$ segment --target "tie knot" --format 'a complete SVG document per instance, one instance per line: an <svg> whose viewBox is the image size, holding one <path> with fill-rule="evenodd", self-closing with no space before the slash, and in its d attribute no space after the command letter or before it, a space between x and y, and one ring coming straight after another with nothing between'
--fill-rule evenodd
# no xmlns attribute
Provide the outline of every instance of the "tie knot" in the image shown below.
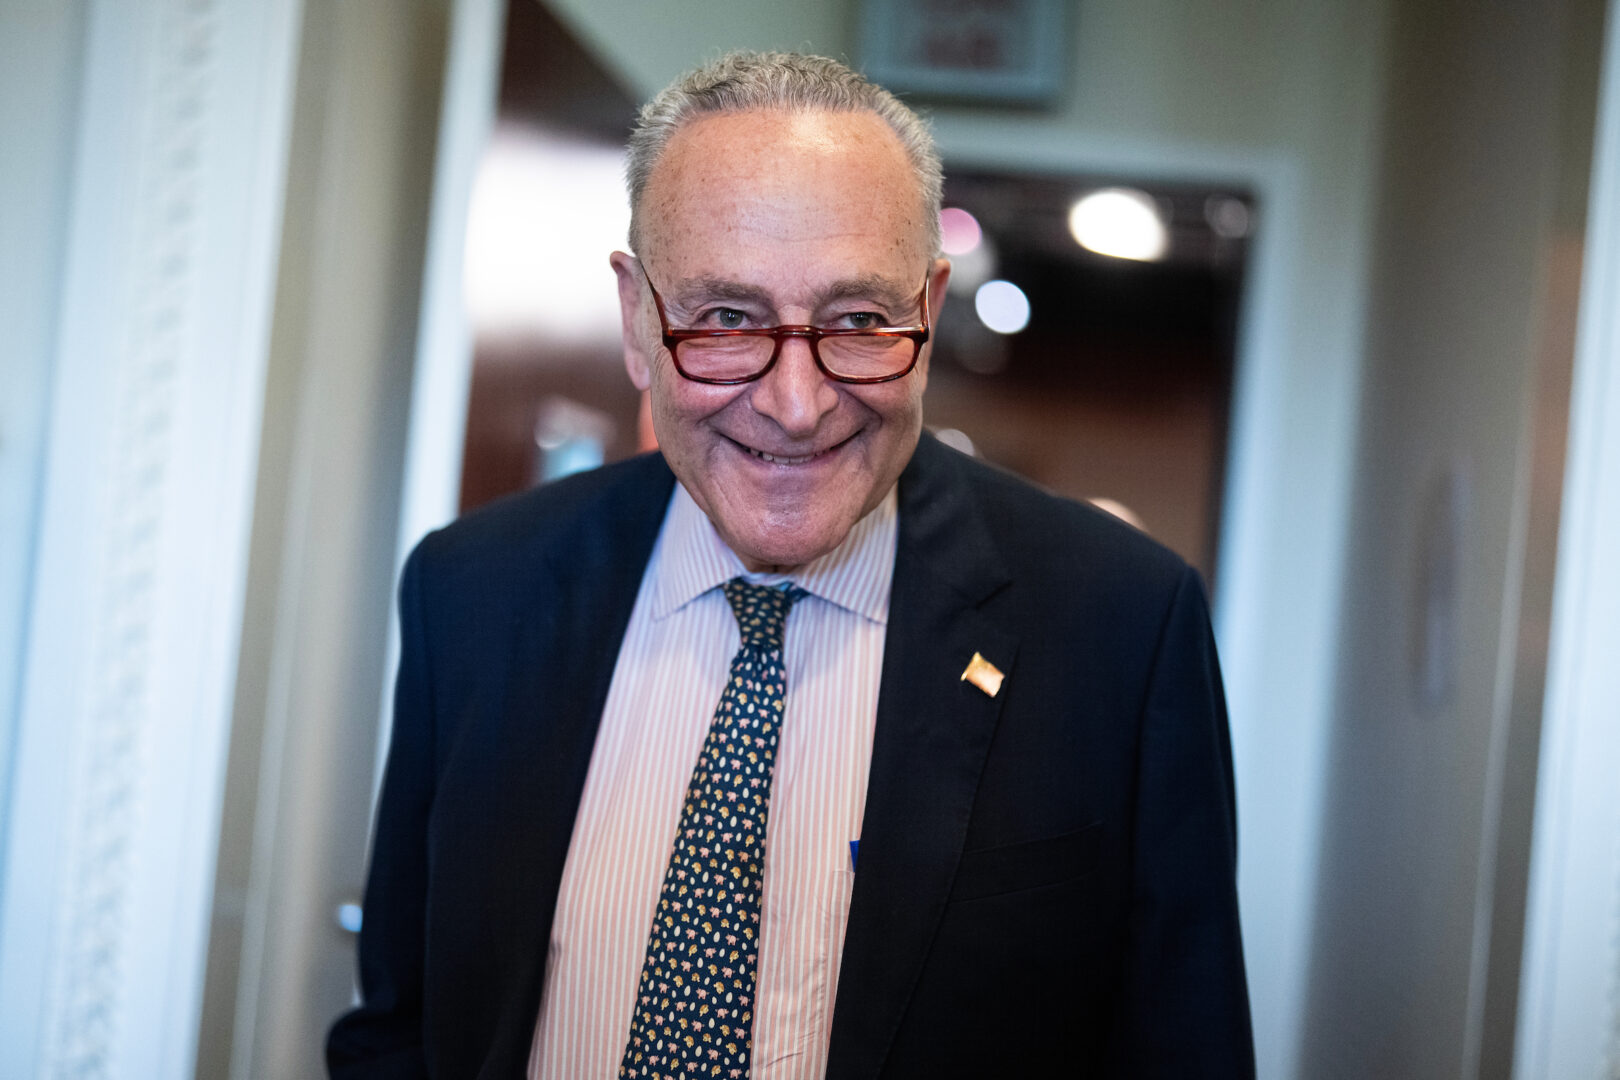
<svg viewBox="0 0 1620 1080"><path fill-rule="evenodd" d="M797 601L807 595L806 590L790 584L776 586L754 585L739 577L726 582L722 587L738 622L742 647L773 651L781 651L787 614Z"/></svg>

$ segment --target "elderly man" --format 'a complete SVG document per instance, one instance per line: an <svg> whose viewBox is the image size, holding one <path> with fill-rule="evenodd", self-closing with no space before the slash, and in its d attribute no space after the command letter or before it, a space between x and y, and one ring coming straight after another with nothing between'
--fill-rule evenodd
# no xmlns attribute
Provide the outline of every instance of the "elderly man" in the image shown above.
<svg viewBox="0 0 1620 1080"><path fill-rule="evenodd" d="M360 939L364 1003L335 1026L327 1052L334 1077L616 1077L1245 1076L1253 1069L1234 884L1235 832L1227 724L1201 584L1179 559L1109 516L1041 493L920 436L930 337L951 268L938 254L939 163L924 125L892 96L829 59L739 53L686 76L643 108L631 145L632 254L614 253L628 373L650 396L660 453L572 478L472 515L423 541L404 570L398 702Z"/></svg>

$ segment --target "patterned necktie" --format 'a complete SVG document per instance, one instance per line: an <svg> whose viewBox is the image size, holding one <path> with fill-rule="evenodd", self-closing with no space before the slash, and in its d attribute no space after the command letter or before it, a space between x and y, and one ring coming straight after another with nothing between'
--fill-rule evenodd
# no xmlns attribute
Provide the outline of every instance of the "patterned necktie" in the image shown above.
<svg viewBox="0 0 1620 1080"><path fill-rule="evenodd" d="M620 1076L745 1079L749 1076L760 921L759 909L771 780L785 697L782 646L787 612L806 592L794 586L757 586L736 577L722 587L740 626L741 642L688 787L669 864L654 917Z"/></svg>

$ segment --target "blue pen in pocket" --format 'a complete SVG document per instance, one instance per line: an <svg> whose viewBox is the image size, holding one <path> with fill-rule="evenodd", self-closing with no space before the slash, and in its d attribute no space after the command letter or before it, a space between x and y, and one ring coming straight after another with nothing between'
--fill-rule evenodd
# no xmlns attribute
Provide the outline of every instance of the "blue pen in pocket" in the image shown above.
<svg viewBox="0 0 1620 1080"><path fill-rule="evenodd" d="M860 841L856 839L849 841L849 845L851 858L851 870L855 871L858 857L858 849Z"/></svg>

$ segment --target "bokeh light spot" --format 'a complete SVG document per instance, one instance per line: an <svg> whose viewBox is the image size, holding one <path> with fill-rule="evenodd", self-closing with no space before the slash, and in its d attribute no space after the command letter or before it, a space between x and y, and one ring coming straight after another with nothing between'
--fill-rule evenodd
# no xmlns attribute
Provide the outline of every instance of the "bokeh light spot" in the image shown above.
<svg viewBox="0 0 1620 1080"><path fill-rule="evenodd" d="M1108 188L1094 191L1077 200L1069 214L1069 228L1076 241L1087 249L1106 256L1143 261L1154 261L1162 258L1168 248L1168 231L1156 202L1144 191L1126 188Z"/></svg>
<svg viewBox="0 0 1620 1080"><path fill-rule="evenodd" d="M1006 280L997 279L986 282L975 293L975 309L982 323L993 331L1003 334L1014 334L1024 329L1029 322L1031 310L1027 295L1016 285Z"/></svg>
<svg viewBox="0 0 1620 1080"><path fill-rule="evenodd" d="M940 211L941 247L945 254L955 256L964 255L978 248L982 240L982 229L973 215L964 209L948 207Z"/></svg>

